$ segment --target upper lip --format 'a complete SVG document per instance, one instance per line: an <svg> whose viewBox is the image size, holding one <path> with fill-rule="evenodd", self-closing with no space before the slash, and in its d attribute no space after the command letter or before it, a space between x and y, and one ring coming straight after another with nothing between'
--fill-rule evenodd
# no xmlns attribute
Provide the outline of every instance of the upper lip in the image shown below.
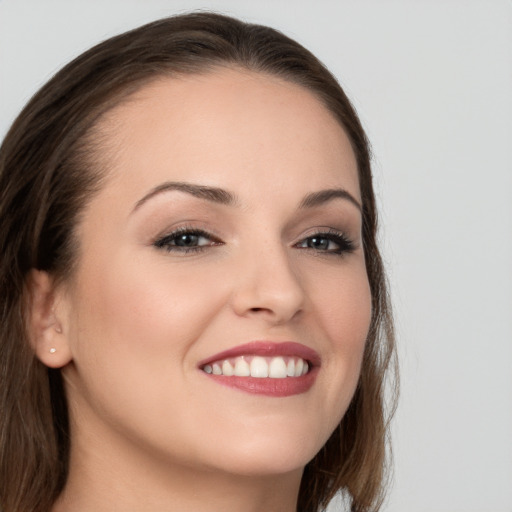
<svg viewBox="0 0 512 512"><path fill-rule="evenodd" d="M307 361L313 366L320 366L321 360L320 356L316 351L311 348L299 343L290 341L284 342L260 341L253 341L248 343L237 346L218 353L199 362L199 367L221 360L232 358L244 355L253 355L265 357L290 356L299 357Z"/></svg>

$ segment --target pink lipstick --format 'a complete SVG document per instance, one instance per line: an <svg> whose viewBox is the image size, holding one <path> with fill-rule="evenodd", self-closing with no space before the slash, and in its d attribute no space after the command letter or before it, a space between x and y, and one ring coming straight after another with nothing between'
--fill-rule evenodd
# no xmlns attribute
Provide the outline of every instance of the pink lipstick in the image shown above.
<svg viewBox="0 0 512 512"><path fill-rule="evenodd" d="M320 367L320 355L312 349L296 342L285 342L277 343L266 341L254 341L219 353L200 362L198 368L207 376L220 384L250 393L278 397L290 396L308 391L314 383Z"/></svg>

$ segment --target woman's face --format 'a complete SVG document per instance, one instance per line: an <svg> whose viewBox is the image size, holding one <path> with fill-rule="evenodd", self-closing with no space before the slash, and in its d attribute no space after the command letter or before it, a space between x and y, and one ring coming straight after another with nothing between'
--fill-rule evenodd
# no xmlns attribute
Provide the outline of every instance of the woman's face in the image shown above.
<svg viewBox="0 0 512 512"><path fill-rule="evenodd" d="M305 89L272 77L233 70L219 71L176 79L161 78L106 115L99 128L103 159L109 175L101 191L91 200L76 230L80 241L77 270L62 291L57 311L73 358L63 369L72 418L75 447L107 457L148 456L166 465L251 475L299 471L322 447L346 411L357 384L371 313L371 301L361 237L360 195L355 157L346 134L325 107Z"/></svg>

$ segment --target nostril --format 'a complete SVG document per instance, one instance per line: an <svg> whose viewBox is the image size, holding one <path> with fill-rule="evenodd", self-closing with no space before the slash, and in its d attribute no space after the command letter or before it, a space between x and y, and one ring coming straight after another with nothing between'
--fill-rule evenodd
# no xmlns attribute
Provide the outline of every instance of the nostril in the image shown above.
<svg viewBox="0 0 512 512"><path fill-rule="evenodd" d="M304 297L304 290L295 277L284 272L279 272L279 276L272 276L253 269L246 273L242 279L235 281L233 292L231 299L231 305L236 314L242 316L247 315L269 320L275 323L283 323L293 318L302 309Z"/></svg>

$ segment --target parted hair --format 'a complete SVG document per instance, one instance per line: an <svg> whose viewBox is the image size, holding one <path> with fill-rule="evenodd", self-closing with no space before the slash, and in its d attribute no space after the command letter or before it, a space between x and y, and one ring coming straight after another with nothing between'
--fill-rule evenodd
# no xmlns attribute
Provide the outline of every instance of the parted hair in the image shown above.
<svg viewBox="0 0 512 512"><path fill-rule="evenodd" d="M65 66L31 99L9 130L0 149L0 512L48 512L67 481L70 447L68 409L60 370L46 368L33 354L27 328L27 275L32 268L46 271L59 281L72 275L79 241L74 233L81 213L102 183L101 146L93 130L103 115L148 83L163 76L204 73L225 66L271 75L302 86L318 98L340 123L349 138L357 160L363 212L363 243L372 298L372 315L358 387L345 416L320 452L308 463L304 471L298 501L299 512L318 512L340 491L351 512L375 512L381 507L388 474L388 422L392 407L386 407L385 377L394 364L393 326L382 261L377 245L377 216L367 138L356 113L338 82L318 59L298 43L274 29L207 12L197 12L161 19L107 40L90 49Z"/></svg>

